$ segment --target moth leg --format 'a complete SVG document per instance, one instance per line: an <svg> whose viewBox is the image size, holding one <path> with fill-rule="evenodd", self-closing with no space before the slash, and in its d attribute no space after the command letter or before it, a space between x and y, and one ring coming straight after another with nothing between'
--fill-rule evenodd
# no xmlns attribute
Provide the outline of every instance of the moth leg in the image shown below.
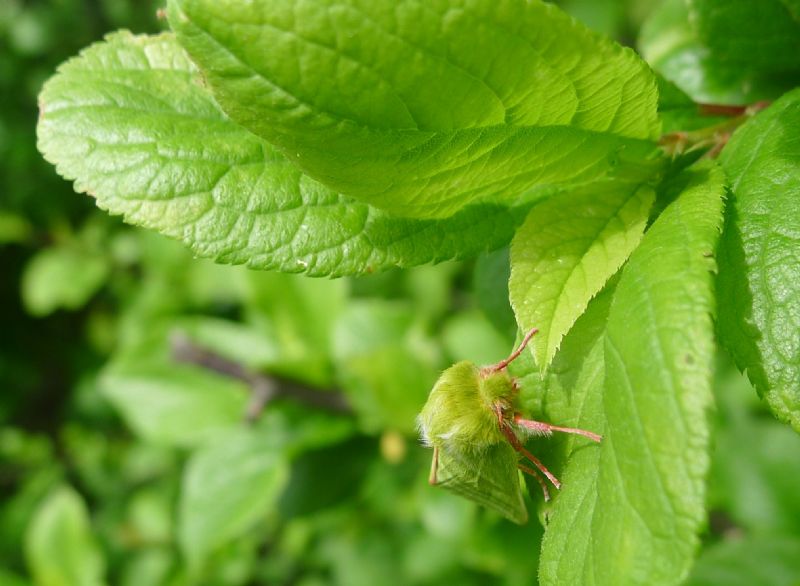
<svg viewBox="0 0 800 586"><path fill-rule="evenodd" d="M528 331L517 349L513 351L509 357L497 363L497 364L485 367L481 370L487 373L497 372L504 369L517 358L518 358L528 344L532 337L538 332L538 328L533 328L529 331Z"/></svg>
<svg viewBox="0 0 800 586"><path fill-rule="evenodd" d="M505 423L500 425L501 431L514 449L520 453L537 467L536 468L559 490L561 487L561 483L541 462L541 461L528 451L521 443L513 431L507 423Z"/></svg>
<svg viewBox="0 0 800 586"><path fill-rule="evenodd" d="M537 471L523 464L518 464L518 468L525 473L535 478L539 484L543 492L545 502L549 501L550 497L548 488L546 484L542 478L537 472Z"/></svg>
<svg viewBox="0 0 800 586"><path fill-rule="evenodd" d="M439 448L434 445L433 452L433 456L432 461L431 468L428 481L430 485L436 485L437 483L438 462L439 456Z"/></svg>
<svg viewBox="0 0 800 586"><path fill-rule="evenodd" d="M514 419L514 423L520 426L539 434L548 435L555 431L580 435L599 443L602 439L602 436L586 430L575 428L564 427L552 425L548 423L532 420L522 418L519 414L515 414Z"/></svg>

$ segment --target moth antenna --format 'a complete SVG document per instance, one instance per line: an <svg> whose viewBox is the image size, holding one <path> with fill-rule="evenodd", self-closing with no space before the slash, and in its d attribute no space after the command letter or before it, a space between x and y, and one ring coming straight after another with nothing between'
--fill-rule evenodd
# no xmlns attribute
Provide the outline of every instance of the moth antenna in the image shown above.
<svg viewBox="0 0 800 586"><path fill-rule="evenodd" d="M552 425L547 423L533 420L524 419L518 414L514 414L514 423L532 432L544 435L550 435L553 431L580 435L599 443L602 439L601 435L583 429L566 427Z"/></svg>
<svg viewBox="0 0 800 586"><path fill-rule="evenodd" d="M533 469L523 464L518 464L518 468L525 473L535 478L540 486L542 490L545 502L550 501L550 496L548 488L546 484L540 475Z"/></svg>
<svg viewBox="0 0 800 586"><path fill-rule="evenodd" d="M488 373L496 372L504 369L512 362L519 357L526 347L533 336L538 332L538 328L533 328L527 332L517 349L513 351L510 356L494 365L485 368L484 370Z"/></svg>

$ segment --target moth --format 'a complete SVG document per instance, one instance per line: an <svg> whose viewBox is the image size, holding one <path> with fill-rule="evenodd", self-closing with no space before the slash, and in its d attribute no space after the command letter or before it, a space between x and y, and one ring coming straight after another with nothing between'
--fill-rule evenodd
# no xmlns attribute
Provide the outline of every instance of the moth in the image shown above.
<svg viewBox="0 0 800 586"><path fill-rule="evenodd" d="M599 443L602 436L586 430L559 426L524 418L518 409L517 401L519 393L517 381L507 373L507 368L524 350L531 339L538 331L534 328L527 333L517 349L507 358L494 365L479 367L468 361L459 362L445 370L434 385L418 418L418 425L423 443L434 449L429 480L430 484L442 486L498 512L519 524L527 522L528 514L523 499L519 470L535 478L541 487L546 501L550 498L547 481L558 489L562 484L524 445L524 438L530 435L550 435L554 432L577 434Z"/></svg>

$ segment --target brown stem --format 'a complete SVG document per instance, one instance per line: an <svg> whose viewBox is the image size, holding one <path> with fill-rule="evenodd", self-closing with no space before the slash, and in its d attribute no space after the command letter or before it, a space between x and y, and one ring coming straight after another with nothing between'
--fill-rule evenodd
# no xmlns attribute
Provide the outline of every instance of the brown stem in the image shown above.
<svg viewBox="0 0 800 586"><path fill-rule="evenodd" d="M729 105L698 103L697 105L699 114L706 116L739 116L747 114L751 115L765 108L770 105L771 101L762 101L747 105Z"/></svg>
<svg viewBox="0 0 800 586"><path fill-rule="evenodd" d="M274 400L280 398L290 399L311 407L341 413L351 413L352 410L343 394L337 391L317 390L277 376L253 372L237 362L228 359L208 349L194 344L188 336L181 332L177 332L170 337L172 357L175 361L199 366L246 383L252 390L251 399L246 410L245 417L248 422L256 421L267 405Z"/></svg>

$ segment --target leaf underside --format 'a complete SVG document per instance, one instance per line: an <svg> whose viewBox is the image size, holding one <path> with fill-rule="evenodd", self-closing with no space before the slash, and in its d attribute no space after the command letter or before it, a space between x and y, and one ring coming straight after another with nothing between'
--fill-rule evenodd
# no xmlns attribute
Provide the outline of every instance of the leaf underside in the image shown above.
<svg viewBox="0 0 800 586"><path fill-rule="evenodd" d="M156 230L186 243L196 254L226 263L321 276L357 274L473 256L508 243L525 210L490 204L472 206L445 220L413 220L394 217L335 193L302 174L272 147L229 120L217 107L209 93L198 83L198 73L172 35L136 36L123 32L109 36L60 68L58 74L47 83L40 97L39 148L65 178L76 180L75 189L93 194L99 206L131 223Z"/></svg>

